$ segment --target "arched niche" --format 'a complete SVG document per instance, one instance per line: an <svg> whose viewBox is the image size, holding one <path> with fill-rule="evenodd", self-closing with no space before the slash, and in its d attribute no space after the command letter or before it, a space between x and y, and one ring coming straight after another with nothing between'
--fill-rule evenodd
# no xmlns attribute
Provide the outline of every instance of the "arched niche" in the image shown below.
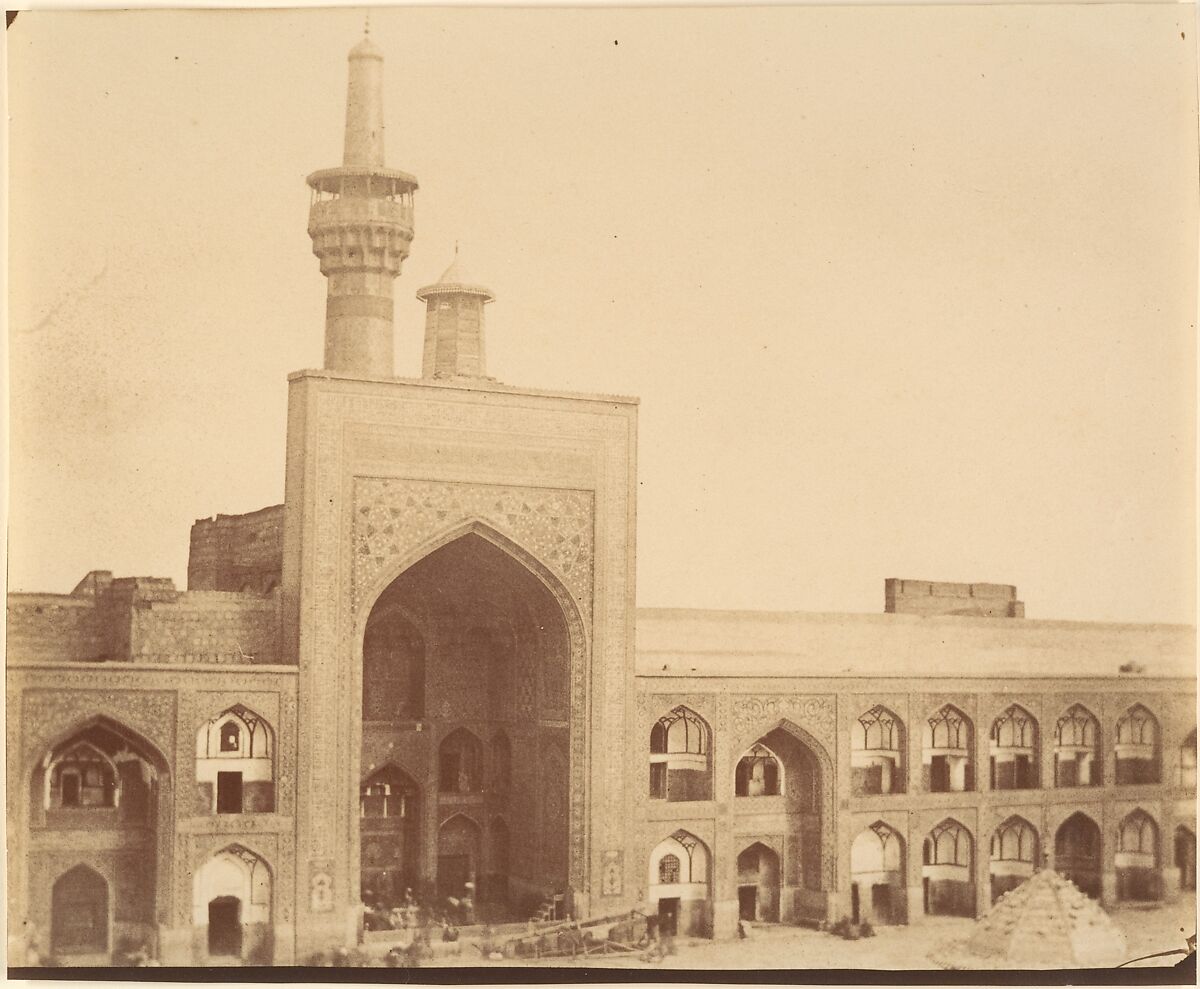
<svg viewBox="0 0 1200 989"><path fill-rule="evenodd" d="M44 884L46 895L32 897L27 918L33 929L50 935L55 924L53 890L56 868L73 862L103 878L106 885L106 952L110 952L127 940L154 950L158 925L166 922L169 900L158 896L160 862L169 855L174 834L159 825L170 818L173 796L167 763L159 750L138 733L114 719L97 714L65 729L37 756L32 758L21 822L9 822L37 835L37 847L22 849L28 881ZM52 936L47 936L36 947L52 953ZM87 963L108 963L107 958ZM92 908L79 907L82 915ZM63 889L71 893L70 881Z"/></svg>
<svg viewBox="0 0 1200 989"><path fill-rule="evenodd" d="M362 698L363 721L372 722L403 722L419 719L425 714L426 650L424 638L406 613L403 602L394 595L385 594L378 601L368 617L363 639Z"/></svg>
<svg viewBox="0 0 1200 989"><path fill-rule="evenodd" d="M581 698L587 664L586 639L576 603L559 580L529 552L480 523L469 523L433 540L382 585L374 601L359 610L368 626L377 616L392 615L409 624L401 643L410 655L423 650L420 718L362 721L364 765L413 731L412 752L423 753L413 773L432 782L429 797L438 807L423 837L427 849L439 842L435 821L462 812L482 822L500 807L513 834L523 838L512 843L508 867L516 901L566 891L583 873L582 800L572 796L571 780L580 751L586 707ZM427 852L424 880L441 882L435 856ZM484 875L487 862L476 856L473 866ZM547 759L550 752L563 753L561 762ZM416 731L438 742L417 741Z"/></svg>
<svg viewBox="0 0 1200 989"><path fill-rule="evenodd" d="M1061 788L1087 787L1103 785L1103 761L1099 719L1082 704L1073 704L1055 722L1054 755L1055 786Z"/></svg>
<svg viewBox="0 0 1200 989"><path fill-rule="evenodd" d="M110 949L111 937L110 893L108 881L95 870L83 864L78 864L59 876L54 882L51 893L50 951L55 956L65 957L106 955Z"/></svg>
<svg viewBox="0 0 1200 989"><path fill-rule="evenodd" d="M851 785L853 793L858 796L906 792L906 765L904 756L906 733L903 721L892 711L881 705L875 705L860 713L851 730Z"/></svg>
<svg viewBox="0 0 1200 989"><path fill-rule="evenodd" d="M898 831L882 821L877 821L860 831L852 843L850 865L852 918L856 923L866 921L876 925L891 925L905 923L907 916L905 881L905 851L904 840Z"/></svg>
<svg viewBox="0 0 1200 989"><path fill-rule="evenodd" d="M259 854L239 843L232 843L211 855L196 869L193 879L193 926L196 931L200 961L232 959L253 964L270 964L273 952L272 908L273 904L273 873L267 862Z"/></svg>
<svg viewBox="0 0 1200 989"><path fill-rule="evenodd" d="M1040 785L1039 770L1039 726L1037 721L1023 706L1012 704L993 721L989 735L989 784L991 789L1000 791L1034 789Z"/></svg>
<svg viewBox="0 0 1200 989"><path fill-rule="evenodd" d="M956 819L948 818L932 828L924 840L922 877L925 913L929 915L943 915L973 917L975 913L974 841L970 831Z"/></svg>
<svg viewBox="0 0 1200 989"><path fill-rule="evenodd" d="M754 842L739 853L737 857L739 920L755 922L777 922L780 918L781 863L778 851L761 842Z"/></svg>
<svg viewBox="0 0 1200 989"><path fill-rule="evenodd" d="M1117 784L1157 784L1161 777L1161 747L1160 726L1154 714L1142 704L1136 704L1128 709L1118 720L1115 726L1114 742L1115 775Z"/></svg>
<svg viewBox="0 0 1200 989"><path fill-rule="evenodd" d="M651 912L663 933L671 935L709 936L711 930L710 873L710 854L705 843L688 831L680 829L661 841L651 852L648 863L647 898Z"/></svg>
<svg viewBox="0 0 1200 989"><path fill-rule="evenodd" d="M1118 825L1114 862L1117 884L1117 899L1121 901L1144 902L1159 900L1162 895L1160 871L1160 835L1157 823L1146 811L1139 808L1126 815Z"/></svg>
<svg viewBox="0 0 1200 989"><path fill-rule="evenodd" d="M420 878L422 808L421 791L415 781L399 767L389 763L370 772L360 784L360 889L363 902L371 906L394 907L404 902L405 889L416 888Z"/></svg>
<svg viewBox="0 0 1200 989"><path fill-rule="evenodd" d="M1099 899L1101 893L1102 855L1102 835L1098 824L1090 817L1082 812L1075 812L1063 821L1055 831L1055 871L1072 881L1079 889L1094 899Z"/></svg>
<svg viewBox="0 0 1200 989"><path fill-rule="evenodd" d="M930 792L966 792L975 790L974 741L974 727L971 719L954 705L948 704L941 707L927 718L923 730L922 773L926 790Z"/></svg>
<svg viewBox="0 0 1200 989"><path fill-rule="evenodd" d="M1038 866L1040 853L1040 843L1037 831L1030 822L1019 816L1012 816L1000 824L992 836L990 849L989 870L991 889L991 899L993 903L1005 893L1017 887L1030 877Z"/></svg>
<svg viewBox="0 0 1200 989"><path fill-rule="evenodd" d="M687 706L680 705L663 714L651 728L649 743L650 772L649 795L651 799L678 802L712 800L712 731L707 721Z"/></svg>
<svg viewBox="0 0 1200 989"><path fill-rule="evenodd" d="M482 869L482 833L477 821L461 813L452 816L440 826L438 834L438 858L437 883L439 894L446 896L463 897L468 883L475 884Z"/></svg>
<svg viewBox="0 0 1200 989"><path fill-rule="evenodd" d="M274 762L274 730L268 721L245 705L236 704L219 713L199 727L196 737L195 777L206 812L220 814L263 813L273 811L275 806Z"/></svg>

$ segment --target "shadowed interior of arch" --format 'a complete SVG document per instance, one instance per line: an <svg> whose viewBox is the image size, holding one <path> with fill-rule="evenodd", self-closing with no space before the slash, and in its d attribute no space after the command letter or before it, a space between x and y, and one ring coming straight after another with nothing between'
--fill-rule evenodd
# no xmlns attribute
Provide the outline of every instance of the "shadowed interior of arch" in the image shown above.
<svg viewBox="0 0 1200 989"><path fill-rule="evenodd" d="M515 556L478 533L468 532L432 551L393 580L375 602L364 627L362 680L364 781L394 755L412 771L401 787L421 813L391 835L376 822L360 827L364 856L361 890L364 901L381 908L401 903L408 888L459 896L470 882L479 900L502 912L510 905L517 916L549 894L566 891L568 880L568 791L571 643L563 608L546 584ZM478 821L469 842L458 825L448 831L437 822Z"/></svg>

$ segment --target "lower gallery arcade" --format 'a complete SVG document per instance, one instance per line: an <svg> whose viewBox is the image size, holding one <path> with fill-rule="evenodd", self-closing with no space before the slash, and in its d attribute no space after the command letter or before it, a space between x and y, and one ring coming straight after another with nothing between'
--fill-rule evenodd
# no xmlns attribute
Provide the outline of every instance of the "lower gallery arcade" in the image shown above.
<svg viewBox="0 0 1200 989"><path fill-rule="evenodd" d="M733 677L689 651L684 670L646 656L628 694L629 730L623 753L629 809L592 806L584 824L620 836L608 870L579 893L571 863L573 665L587 659L569 594L519 546L485 526L465 526L390 577L364 610L361 651L359 760L342 781L355 798L357 939L372 931L369 918L418 901L472 900L478 922L526 921L558 911L601 918L637 910L678 936L736 937L739 924L904 923L922 915L977 916L1039 868L1054 868L1109 907L1167 901L1195 888L1195 723L1187 681L1127 681L976 678L949 694L928 692L931 681L817 676ZM168 964L304 962L295 920L297 900L318 903L324 879L305 884L290 841L296 810L297 677L281 666L221 673L218 686L206 671L146 670L140 689L130 688L131 664L97 664L85 674L28 662L10 678L23 712L9 819L25 822L9 861L29 937L15 947L70 964L108 964L138 945Z"/></svg>

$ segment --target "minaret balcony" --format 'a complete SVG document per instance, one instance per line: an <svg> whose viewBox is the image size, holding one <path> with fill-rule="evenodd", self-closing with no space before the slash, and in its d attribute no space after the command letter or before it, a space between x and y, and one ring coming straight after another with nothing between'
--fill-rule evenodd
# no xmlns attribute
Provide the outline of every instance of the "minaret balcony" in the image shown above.
<svg viewBox="0 0 1200 989"><path fill-rule="evenodd" d="M371 198L352 196L342 196L337 198L313 202L310 209L308 228L310 236L315 237L329 230L348 227L391 228L407 233L407 239L411 241L414 227L414 213L411 201L405 202L399 199Z"/></svg>

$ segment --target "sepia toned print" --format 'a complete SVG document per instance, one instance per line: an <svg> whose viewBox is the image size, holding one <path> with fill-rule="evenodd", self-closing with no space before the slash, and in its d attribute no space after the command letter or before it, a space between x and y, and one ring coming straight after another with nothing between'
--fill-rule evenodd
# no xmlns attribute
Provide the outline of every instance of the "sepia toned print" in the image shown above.
<svg viewBox="0 0 1200 989"><path fill-rule="evenodd" d="M385 136L390 100L404 100L405 25L449 31L516 18L598 18L598 12L379 11L356 33L344 13L19 15L9 34L28 47L12 86L38 92L38 46L114 17L168 39L198 25L235 45L269 44L271 20L320 37L321 60L302 67L345 110L340 158L307 175L309 239L326 289L322 366L287 374L282 504L200 518L191 526L185 580L90 569L67 594L9 589L6 627L9 959L13 967L206 966L458 967L552 966L714 969L1096 969L1134 962L1173 966L1195 945L1196 693L1190 521L1144 581L1162 588L1168 619L1046 618L972 550L974 529L994 524L987 512L934 522L963 580L871 576L877 612L728 607L699 590L705 607L642 606L635 591L645 544L637 510L654 447L639 449L638 398L504 382L489 357L488 319L506 301L464 245L449 242L431 281L401 271L419 244L421 183ZM39 573L37 556L72 556L72 535L21 536L20 519L37 520L37 479L67 476L71 500L115 498L54 470L91 424L21 390L44 374L101 399L99 445L135 444L123 414L154 416L153 402L49 366L63 326L128 329L106 284L115 251L67 297L30 306L41 318L13 326L15 408L14 559L21 575ZM823 518L753 500L731 524L777 532L781 556L745 560L724 586L824 581L791 552L791 539L852 541L889 500L885 490ZM221 466L236 437L209 434L220 394L279 385L252 369L254 340L234 360L206 367L178 390L199 389L149 430L170 437L178 410L224 506L241 504L239 471ZM810 489L857 460L850 448L806 474L783 452L811 440L768 420L759 395L739 395L756 437L778 443L778 461L759 469ZM273 258L179 230L196 263L227 250L265 297L263 338L286 347L269 314L297 304L270 275ZM1187 407L1190 369L1157 386L1173 438L1166 505L1189 503L1192 425L1169 412ZM43 198L34 127L16 113L19 221ZM464 67L440 114L412 111L429 146L485 81ZM1098 599L1143 575L1090 570L1093 560L1054 558ZM479 201L451 204L458 223L488 211L489 147L446 168L478 175ZM256 147L222 146L246 176L274 152L270 134ZM673 410L681 443L701 429L704 393ZM150 456L139 467L145 502L174 489ZM902 481L929 498L959 467L949 450L937 476ZM1058 573L1032 545L1021 556L1038 588ZM1191 336L1172 323L1156 351L1193 355ZM1135 542L1139 534L1109 520L1094 528L1096 542ZM521 145L537 105L512 105L512 143ZM655 373L668 377L696 358L667 346ZM1045 475L1030 494L1031 519L1062 482ZM14 259L15 295L48 278ZM513 254L559 250L511 229ZM532 187L525 210L554 215L553 195ZM506 366L521 362L521 329L507 323ZM702 20L699 10L618 15ZM890 526L922 527L912 501ZM778 335L809 332L776 312ZM123 280L132 305L154 288ZM621 354L606 353L605 372L620 380ZM748 174L770 165L740 147ZM582 293L611 275L579 272ZM921 423L895 423L895 448ZM655 334L661 314L649 311L638 333ZM1194 275L1177 276L1179 297L1194 293ZM900 374L883 367L843 387ZM1194 234L1194 195L1179 209ZM716 291L753 294L760 286L740 283ZM683 487L707 484L698 463ZM1130 503L1147 480L1129 474ZM537 333L577 334L569 321Z"/></svg>

